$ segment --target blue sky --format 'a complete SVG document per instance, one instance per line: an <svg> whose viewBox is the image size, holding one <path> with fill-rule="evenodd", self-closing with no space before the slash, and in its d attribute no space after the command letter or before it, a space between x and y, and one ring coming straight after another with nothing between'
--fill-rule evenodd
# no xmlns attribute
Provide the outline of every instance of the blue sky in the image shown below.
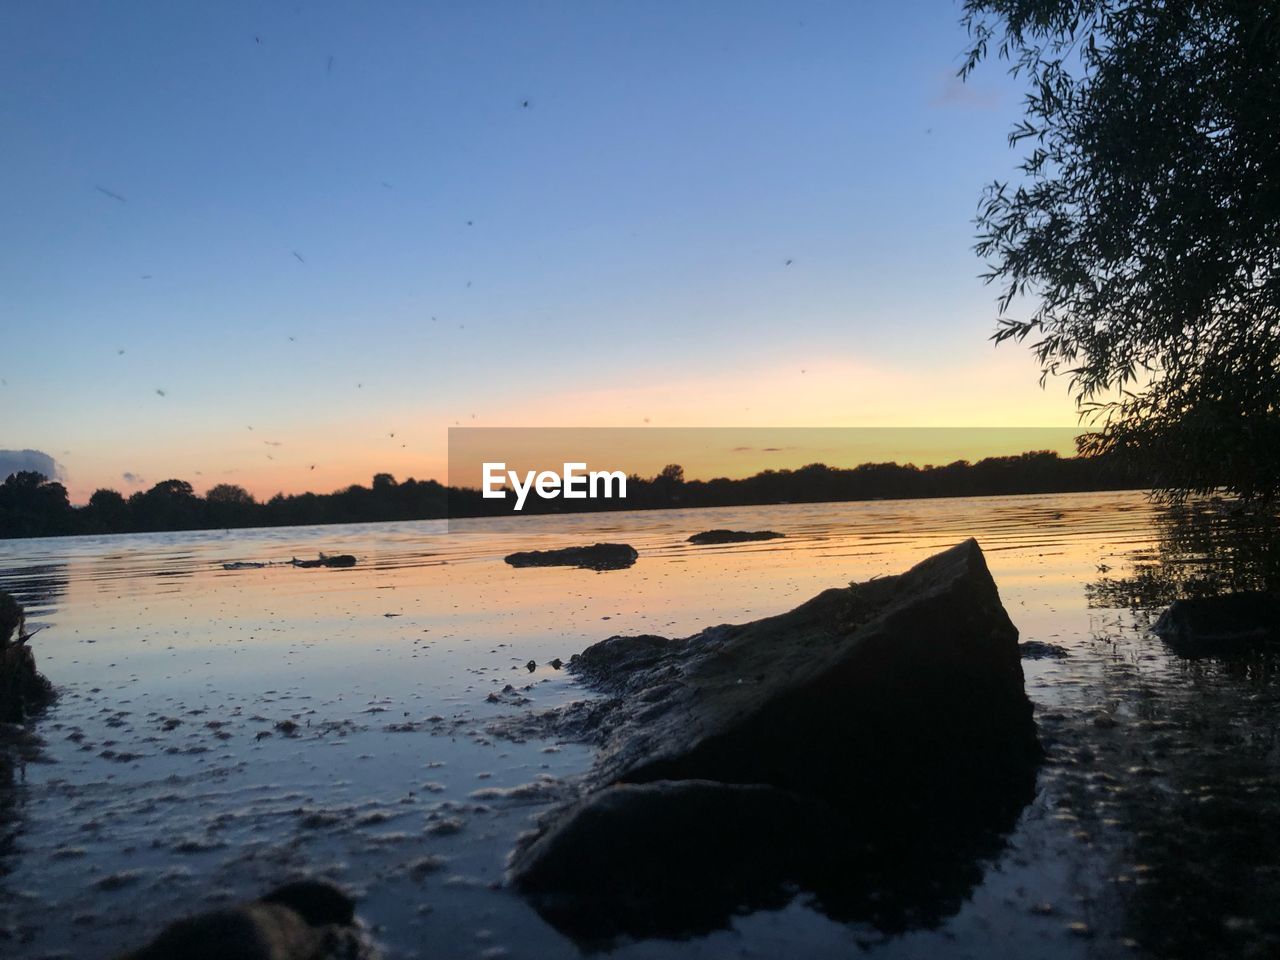
<svg viewBox="0 0 1280 960"><path fill-rule="evenodd" d="M367 482L372 471L442 476L448 425L669 426L1069 425L1075 413L1062 384L1041 392L1025 350L990 345L995 293L977 279L972 220L983 183L1010 175L1016 159L1004 142L1021 94L997 63L962 86L954 77L965 41L955 3L944 0L892 3L14 3L0 6L0 204L1 448L43 450L58 459L75 500L104 485L128 491L169 477L242 483L258 494Z"/></svg>

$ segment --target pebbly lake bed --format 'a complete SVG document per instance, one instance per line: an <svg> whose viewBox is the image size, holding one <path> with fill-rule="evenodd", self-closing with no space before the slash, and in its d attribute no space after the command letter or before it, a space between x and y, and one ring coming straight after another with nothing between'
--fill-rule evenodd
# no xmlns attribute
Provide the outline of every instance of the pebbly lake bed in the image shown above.
<svg viewBox="0 0 1280 960"><path fill-rule="evenodd" d="M576 957L583 951L502 884L506 857L534 817L568 794L593 757L589 746L553 740L510 741L490 731L497 719L589 696L555 661L616 633L679 636L787 611L826 588L899 572L938 550L977 536L1008 611L1028 646L1023 668L1045 754L1033 798L991 848L966 865L960 885L921 873L923 907L893 926L831 917L801 893L781 907L736 915L724 929L682 940L624 940L611 946L617 957L868 956L1276 956L1280 951L1280 659L1271 653L1193 661L1174 655L1147 629L1165 601L1240 566L1240 536L1208 513L1176 517L1135 492L638 512L444 523L420 522L0 542L0 585L26 605L40 668L59 688L59 701L25 728L6 730L4 748L15 760L12 784L0 783L0 944L6 957L107 957L141 943L179 915L254 896L301 874L328 878L359 894L359 914L388 957ZM627 569L510 568L504 554L600 541L632 543L640 559ZM321 553L356 555L351 569L223 568L223 563L282 561ZM685 542L708 528L781 531L782 539L710 545Z"/></svg>

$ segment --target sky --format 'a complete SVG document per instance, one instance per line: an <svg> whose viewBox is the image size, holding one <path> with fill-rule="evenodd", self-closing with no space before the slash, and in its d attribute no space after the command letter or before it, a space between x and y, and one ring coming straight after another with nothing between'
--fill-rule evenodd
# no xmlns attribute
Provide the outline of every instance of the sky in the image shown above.
<svg viewBox="0 0 1280 960"><path fill-rule="evenodd" d="M963 84L955 77L966 41L956 2L654 2L101 3L13 0L0 6L0 430L0 449L51 456L75 503L103 485L129 493L165 479L241 484L258 496L367 483L373 473L444 478L448 427L661 427L1072 426L1077 417L1064 383L1040 389L1035 361L1024 347L992 345L996 289L981 283L972 222L984 184L1011 176L1017 160L1005 138L1020 110L1021 90L996 62Z"/></svg>

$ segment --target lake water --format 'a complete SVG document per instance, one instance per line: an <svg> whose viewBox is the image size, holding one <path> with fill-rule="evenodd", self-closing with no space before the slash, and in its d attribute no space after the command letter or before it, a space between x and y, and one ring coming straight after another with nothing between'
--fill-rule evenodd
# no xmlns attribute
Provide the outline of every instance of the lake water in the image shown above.
<svg viewBox="0 0 1280 960"><path fill-rule="evenodd" d="M1168 552L1166 518L1138 492L1078 495L803 505L474 521L461 530L425 522L0 542L0 586L25 602L41 669L59 687L60 700L25 731L8 730L4 748L19 759L11 786L0 784L0 951L7 957L104 957L142 942L176 915L251 896L300 873L328 876L360 893L360 914L391 957L577 957L580 951L501 885L505 858L516 838L592 757L586 746L551 742L509 743L485 731L501 715L553 706L585 693L549 663L615 633L691 634L709 626L781 613L828 587L900 571L933 552L976 535L1021 637L1065 647L1068 657L1023 661L1048 757L1034 799L998 854L975 865L973 886L939 923L888 936L867 925L831 922L799 896L786 908L736 918L730 928L695 940L620 943L618 957L847 956L863 947L869 957L1015 956L1271 956L1280 954L1280 842L1274 828L1280 807L1280 672L1267 657L1231 662L1181 660L1146 632L1149 614L1128 605L1161 569L1187 570L1207 557ZM606 541L631 542L641 558L627 570L511 569L500 559L510 551ZM322 552L356 554L354 569L222 569L226 561L285 561ZM786 539L726 546L689 546L686 536L711 527L781 530ZM511 684L532 701L519 707L486 699ZM507 796L508 788L538 782L546 789Z"/></svg>

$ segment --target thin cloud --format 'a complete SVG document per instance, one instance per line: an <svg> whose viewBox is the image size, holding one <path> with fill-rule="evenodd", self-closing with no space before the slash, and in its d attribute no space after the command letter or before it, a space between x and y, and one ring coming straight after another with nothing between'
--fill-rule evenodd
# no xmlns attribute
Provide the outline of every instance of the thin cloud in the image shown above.
<svg viewBox="0 0 1280 960"><path fill-rule="evenodd" d="M972 78L967 81L960 79L954 72L948 71L939 77L936 87L936 91L928 103L934 107L973 110L993 110L999 108L1003 101L999 90L974 82Z"/></svg>

